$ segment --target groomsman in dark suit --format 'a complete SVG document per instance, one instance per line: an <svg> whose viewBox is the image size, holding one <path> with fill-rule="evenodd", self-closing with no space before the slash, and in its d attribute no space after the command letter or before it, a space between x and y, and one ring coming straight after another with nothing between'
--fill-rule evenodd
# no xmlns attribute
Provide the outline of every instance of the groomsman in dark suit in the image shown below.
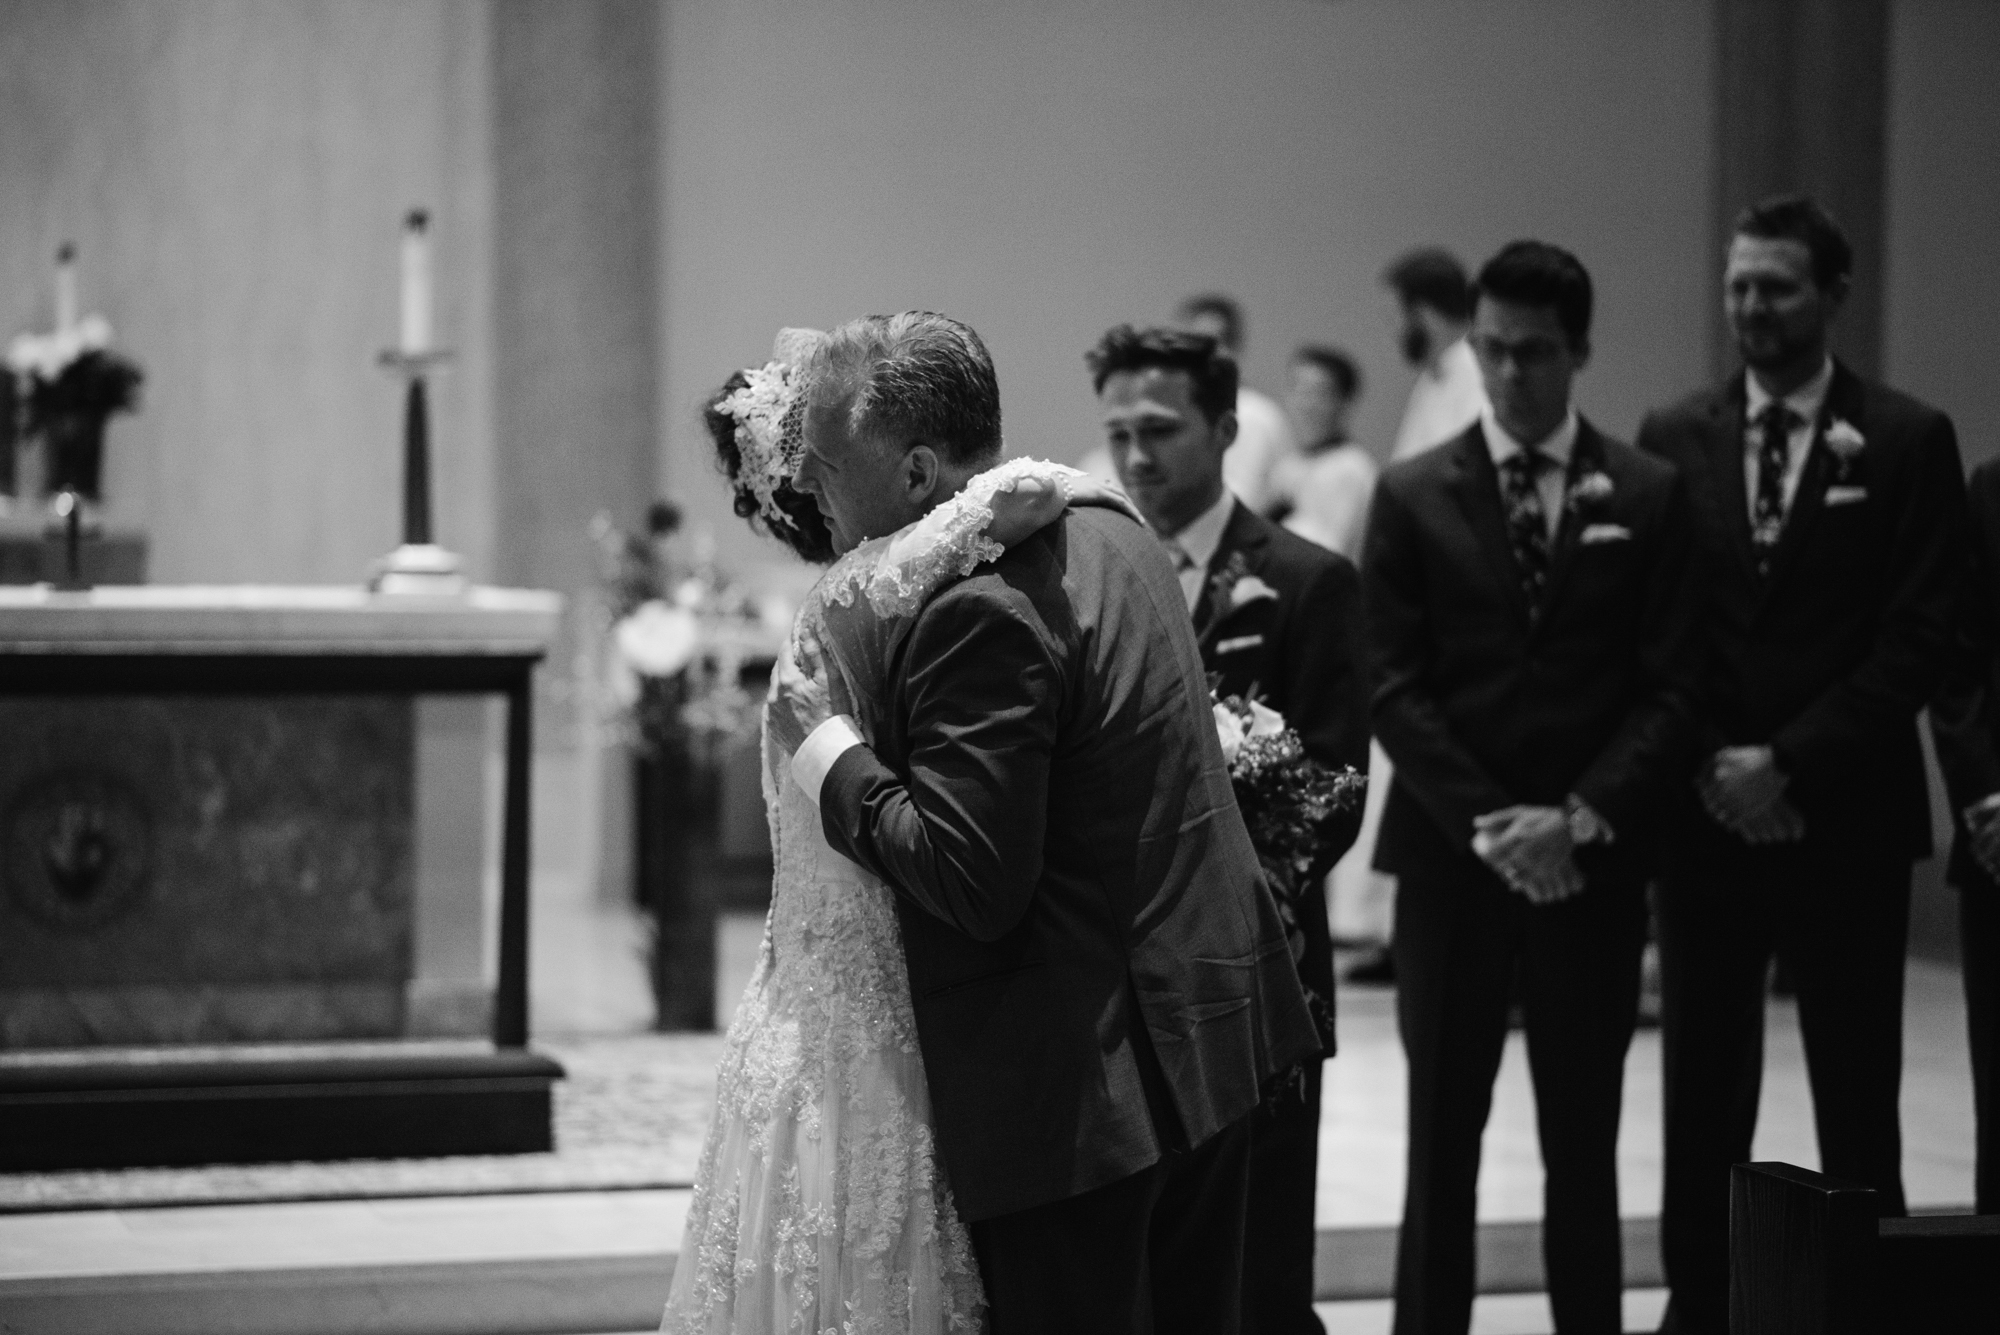
<svg viewBox="0 0 2000 1335"><path fill-rule="evenodd" d="M1852 250L1837 224L1812 201L1794 195L1756 205L1739 216L1727 260L1723 295L1746 370L1644 422L1639 445L1676 465L1689 481L1710 595L1710 655L1699 702L1699 758L1693 782L1679 784L1658 909L1663 979L1665 1166L1661 1239L1671 1297L1664 1329L1683 1333L1727 1330L1728 1168L1749 1157L1758 1105L1767 971L1776 952L1795 980L1823 1171L1876 1188L1893 1214L1903 1210L1898 1111L1904 959L1912 863L1930 850L1930 822L1916 717L1935 691L1953 634L1964 560L1965 495L1952 425L1940 412L1849 371L1828 354L1828 332L1848 288Z"/></svg>
<svg viewBox="0 0 2000 1335"><path fill-rule="evenodd" d="M1368 742L1358 579L1350 562L1259 517L1224 488L1222 459L1235 435L1236 363L1207 335L1165 329L1137 330L1128 325L1110 330L1086 358L1098 394L1108 449L1122 483L1173 559L1211 681L1221 696L1256 696L1285 716L1312 757L1331 766L1365 768ZM1270 1095L1255 1119L1245 1255L1246 1334L1322 1331L1312 1307L1315 1191L1322 1065L1308 1060L1302 1083ZM1324 896L1315 892L1301 900L1286 896L1300 977L1308 991L1325 1056L1334 1052L1332 949ZM1315 888L1359 832L1359 805L1335 819L1328 845L1306 882Z"/></svg>
<svg viewBox="0 0 2000 1335"><path fill-rule="evenodd" d="M1361 568L1374 678L1373 723L1396 771L1380 828L1376 865L1400 878L1394 941L1401 1032L1409 1064L1408 1178L1396 1282L1396 1335L1464 1335L1471 1315L1479 1147L1515 996L1521 1001L1546 1179L1543 1251L1555 1326L1564 1335L1621 1330L1622 1271L1615 1153L1625 1059L1635 1024L1645 920L1643 890L1656 813L1668 781L1686 772L1699 644L1699 596L1685 489L1673 468L1599 432L1571 406L1571 382L1590 354L1591 280L1572 254L1526 240L1506 247L1479 272L1471 337L1490 404L1453 442L1388 468L1381 477Z"/></svg>
<svg viewBox="0 0 2000 1335"><path fill-rule="evenodd" d="M1959 644L1930 715L1950 802L1955 835L1946 877L1961 893L1961 951L1976 1117L1975 1209L1982 1214L2000 1214L2000 460L1990 460L1973 471L1967 486L1972 526L1971 578L1966 592Z"/></svg>

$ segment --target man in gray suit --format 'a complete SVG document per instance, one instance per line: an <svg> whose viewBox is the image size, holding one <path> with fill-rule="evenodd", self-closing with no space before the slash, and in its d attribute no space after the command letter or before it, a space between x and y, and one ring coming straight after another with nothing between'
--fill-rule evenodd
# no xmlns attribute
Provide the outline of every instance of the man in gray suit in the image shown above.
<svg viewBox="0 0 2000 1335"><path fill-rule="evenodd" d="M1250 1117L1266 1082L1318 1048L1279 917L1232 796L1179 583L1157 540L1126 514L1081 506L934 596L892 652L889 699L855 703L863 722L836 715L804 741L792 773L818 800L828 842L895 888L939 1151L980 1260L995 1332L1235 1332L1238 1328ZM815 356L798 488L814 496L842 551L919 519L1000 459L999 402L990 356L971 328L930 312L857 320L831 333Z"/></svg>

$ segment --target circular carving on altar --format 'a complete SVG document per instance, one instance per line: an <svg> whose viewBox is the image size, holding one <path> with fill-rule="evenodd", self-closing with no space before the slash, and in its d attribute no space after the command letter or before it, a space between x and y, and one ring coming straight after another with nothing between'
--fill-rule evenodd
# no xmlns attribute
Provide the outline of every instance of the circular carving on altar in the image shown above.
<svg viewBox="0 0 2000 1335"><path fill-rule="evenodd" d="M146 884L151 852L151 816L140 796L116 777L98 772L43 775L24 783L7 806L1 825L0 864L5 893L24 914L50 927L71 931L93 931L121 916L141 898Z"/></svg>

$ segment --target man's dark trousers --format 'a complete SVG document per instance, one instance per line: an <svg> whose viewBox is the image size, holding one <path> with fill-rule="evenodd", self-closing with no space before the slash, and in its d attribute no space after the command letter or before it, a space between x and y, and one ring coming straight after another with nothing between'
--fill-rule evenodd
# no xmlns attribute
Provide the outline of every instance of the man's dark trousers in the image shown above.
<svg viewBox="0 0 2000 1335"><path fill-rule="evenodd" d="M1658 896L1662 954L1665 1147L1662 1252L1673 1286L1673 1329L1687 1331L1727 1331L1729 1169L1750 1159L1762 1077L1767 980L1774 955L1786 961L1795 985L1823 1172L1877 1189L1888 1214L1904 1212L1897 1110L1902 1056L1902 997L1912 863L1906 854L1861 840L1811 839L1794 846L1752 848L1704 818L1688 821Z"/></svg>
<svg viewBox="0 0 2000 1335"><path fill-rule="evenodd" d="M1536 907L1470 858L1461 876L1405 875L1399 883L1394 942L1400 1028L1410 1067L1408 1184L1397 1269L1396 1335L1466 1331L1474 1293L1476 1193L1481 1141L1507 1034L1510 997L1521 1000L1545 1174L1544 1253L1557 1328L1566 1332L1619 1332L1622 1288L1616 1152L1625 1059L1635 1024L1646 910L1638 877L1601 867L1586 849L1578 857L1589 887L1572 901Z"/></svg>
<svg viewBox="0 0 2000 1335"><path fill-rule="evenodd" d="M1297 1074L1252 1115L1251 1173L1255 1210L1245 1225L1245 1329L1253 1335L1324 1335L1324 1326L1313 1311L1317 1161L1324 1065L1310 1058Z"/></svg>
<svg viewBox="0 0 2000 1335"><path fill-rule="evenodd" d="M1983 891L1961 890L1961 935L1968 1034L1973 1075L1976 1128L1975 1210L1981 1214L2000 1214L2000 894L1989 887Z"/></svg>
<svg viewBox="0 0 2000 1335"><path fill-rule="evenodd" d="M988 1335L1236 1335L1240 1329L1242 1245L1248 1187L1251 1128L1247 1117L1188 1153L1172 1151L1148 1169L1082 1195L969 1225L990 1305ZM1231 1282L1215 1282L1226 1271Z"/></svg>

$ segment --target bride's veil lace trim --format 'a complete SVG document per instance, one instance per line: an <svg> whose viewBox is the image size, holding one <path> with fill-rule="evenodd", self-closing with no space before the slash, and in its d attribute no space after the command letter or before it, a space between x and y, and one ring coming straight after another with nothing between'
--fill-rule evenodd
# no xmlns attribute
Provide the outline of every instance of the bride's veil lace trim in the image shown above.
<svg viewBox="0 0 2000 1335"><path fill-rule="evenodd" d="M775 337L772 358L761 366L743 370L746 383L726 397L719 406L735 420L735 440L741 459L740 478L757 498L759 516L768 524L796 530L794 519L775 501L776 491L794 475L803 456L804 391L807 364L823 333L813 329L785 328Z"/></svg>

